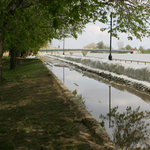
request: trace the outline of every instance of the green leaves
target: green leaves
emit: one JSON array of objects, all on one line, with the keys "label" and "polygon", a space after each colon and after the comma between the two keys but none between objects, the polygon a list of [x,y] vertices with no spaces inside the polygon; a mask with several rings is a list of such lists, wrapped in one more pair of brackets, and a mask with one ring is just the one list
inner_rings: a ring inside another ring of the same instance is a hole
[{"label": "green leaves", "polygon": [[58,25],[58,21],[59,20],[55,19],[53,21],[53,26],[56,30],[59,26]]},{"label": "green leaves", "polygon": [[78,7],[79,6],[75,5],[72,10],[71,12],[73,16],[74,19],[77,20],[79,19],[79,16]]},{"label": "green leaves", "polygon": [[[12,3],[14,0],[8,1],[0,1],[0,7],[1,5],[0,12],[1,17],[0,20],[0,28],[3,35],[6,39],[5,41],[9,41],[11,45],[11,42],[15,44],[16,39],[23,39],[17,41],[20,41],[20,45],[23,45],[22,50],[26,44],[30,47],[30,44],[33,49],[33,43],[39,47],[39,44],[34,43],[42,43],[49,38],[57,38],[59,39],[65,36],[72,36],[76,38],[79,33],[81,33],[85,25],[89,22],[94,22],[97,20],[105,24],[109,19],[110,10],[113,16],[113,21],[114,21],[112,30],[109,29],[113,36],[117,37],[117,32],[130,33],[128,39],[132,40],[132,36],[135,36],[140,39],[147,34],[149,34],[147,26],[150,24],[147,20],[149,17],[150,11],[149,13],[150,8],[145,4],[139,2],[135,4],[135,7],[131,5],[116,1],[112,2],[101,1],[95,0],[90,1],[84,0],[80,1],[76,0],[41,0],[37,2],[32,1],[28,3],[24,0],[16,2],[22,3],[21,7],[17,7],[17,3]],[[9,4],[14,4],[14,7],[9,7],[9,10],[7,10]],[[107,30],[103,28],[102,31]],[[9,35],[7,34],[9,30]]]},{"label": "green leaves", "polygon": [[134,38],[130,36],[126,37],[129,39],[127,40],[132,40]]}]

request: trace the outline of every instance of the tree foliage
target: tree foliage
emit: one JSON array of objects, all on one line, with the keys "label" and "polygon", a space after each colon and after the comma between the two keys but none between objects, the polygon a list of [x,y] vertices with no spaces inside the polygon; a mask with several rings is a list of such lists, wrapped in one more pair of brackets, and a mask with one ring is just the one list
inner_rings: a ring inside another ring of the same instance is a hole
[{"label": "tree foliage", "polygon": [[[122,1],[114,0],[110,2],[106,9],[110,16],[111,16],[112,13],[113,26],[111,31],[108,27],[109,32],[112,32],[112,35],[119,38],[117,34],[118,31],[123,33],[127,33],[128,35],[128,39],[131,40],[133,39],[133,36],[136,36],[136,38],[141,40],[143,37],[148,36],[149,36],[149,23],[150,8],[149,1],[145,0],[141,1],[133,0],[120,0]],[[103,28],[102,31],[106,30],[106,28]]]},{"label": "tree foliage", "polygon": [[144,50],[146,49],[141,49],[143,50],[139,50],[143,53],[150,54],[150,49]]},{"label": "tree foliage", "polygon": [[113,27],[111,31],[108,32],[113,32],[113,36],[117,36],[117,31],[126,33],[130,33],[140,39],[141,37],[146,36],[149,32],[148,28],[149,22],[148,23],[149,15],[149,5],[147,5],[142,1],[131,1],[127,3],[121,0],[117,1],[82,0],[1,0],[0,3],[0,66],[0,82],[2,79],[2,55],[5,50],[14,50],[17,52],[21,52],[28,49],[32,50],[37,51],[41,45],[45,43],[48,39],[50,41],[54,38],[60,39],[63,37],[72,36],[76,39],[78,33],[80,34],[87,23],[92,22],[99,21],[105,24],[109,19],[109,15],[113,7]]},{"label": "tree foliage", "polygon": [[83,47],[83,49],[109,49],[109,46],[105,45],[103,41],[98,42],[97,44],[93,43],[91,43]]},{"label": "tree foliage", "polygon": [[140,51],[144,50],[144,48],[145,47],[141,46],[139,48]]},{"label": "tree foliage", "polygon": [[96,48],[96,44],[95,43],[91,43],[83,47],[83,49],[95,49]]},{"label": "tree foliage", "polygon": [[99,41],[101,42],[98,42],[96,47],[99,49],[101,49],[105,46],[104,45],[103,41]]},{"label": "tree foliage", "polygon": [[125,49],[128,50],[132,48],[130,45],[126,45]]}]

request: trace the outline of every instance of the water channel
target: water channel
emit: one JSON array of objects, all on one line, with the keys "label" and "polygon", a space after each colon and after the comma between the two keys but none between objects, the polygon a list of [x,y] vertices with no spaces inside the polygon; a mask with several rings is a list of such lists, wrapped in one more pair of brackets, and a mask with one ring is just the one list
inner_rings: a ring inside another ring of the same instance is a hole
[{"label": "water channel", "polygon": [[[117,112],[121,113],[126,112],[127,107],[129,108],[128,111],[129,118],[133,118],[129,121],[129,125],[133,120],[137,120],[130,116],[134,116],[138,118],[136,109],[140,106],[139,111],[150,111],[150,95],[147,93],[143,93],[121,83],[115,83],[114,81],[110,81],[99,76],[85,71],[83,71],[76,67],[60,61],[49,58],[45,56],[45,63],[50,70],[63,82],[68,89],[72,92],[76,90],[77,94],[78,95],[82,96],[82,101],[89,112],[90,112],[100,123],[103,119],[99,117],[102,115],[106,117],[109,112],[110,114],[111,109],[115,107],[118,107]],[[105,129],[110,136],[112,140],[113,138],[114,130],[117,125],[114,125],[113,121],[111,120],[109,115],[108,120],[104,119],[105,125]],[[135,114],[130,115],[129,113],[130,109],[129,106],[133,111],[134,109]],[[137,146],[140,146],[142,150],[142,145],[146,145],[145,142],[140,145],[141,141],[139,141]],[[131,147],[134,145],[135,141],[132,142],[134,143],[128,147]],[[145,123],[150,122],[146,118]],[[121,134],[123,134],[123,130],[120,130]],[[150,146],[149,148],[148,144],[146,149],[150,149]],[[139,125],[141,123],[137,118],[138,121]],[[139,113],[138,115],[142,116],[143,115]],[[132,129],[134,128],[136,127],[132,127]],[[122,147],[123,149],[123,146],[119,146]],[[138,133],[141,134],[141,132]],[[137,133],[136,136],[138,135]],[[130,138],[132,137],[127,137]]]}]

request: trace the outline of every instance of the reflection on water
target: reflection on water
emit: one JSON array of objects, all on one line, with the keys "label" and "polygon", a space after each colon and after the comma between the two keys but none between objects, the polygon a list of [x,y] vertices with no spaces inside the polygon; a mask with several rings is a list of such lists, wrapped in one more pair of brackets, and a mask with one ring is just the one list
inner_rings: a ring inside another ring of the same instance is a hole
[{"label": "reflection on water", "polygon": [[[111,109],[107,116],[100,115],[100,119],[101,118],[104,120],[108,119],[110,123],[111,122],[112,125],[109,127],[113,128],[113,136],[112,140],[115,144],[117,146],[121,148],[129,150],[138,149],[147,149],[145,150],[150,149],[150,140],[149,135],[150,137],[150,132],[149,128],[148,128],[150,124],[143,121],[149,119],[150,113],[150,112],[146,111],[140,111],[140,107],[134,110],[131,109],[131,107],[127,107],[125,112],[121,113],[117,112],[118,107],[113,107],[115,108]],[[105,128],[104,122],[105,121],[102,121],[102,126],[103,124]]]},{"label": "reflection on water", "polygon": [[[111,86],[109,86],[109,114],[111,110]],[[109,116],[109,129],[111,126],[111,118]]]},{"label": "reflection on water", "polygon": [[102,78],[98,75],[86,72],[83,72],[85,76],[89,77],[90,78],[94,79],[100,82],[102,82],[106,84],[110,85],[116,89],[120,90],[121,91],[126,91],[139,97],[143,100],[147,102],[148,103],[150,103],[150,95],[146,93],[139,91],[129,86],[122,83],[120,83],[120,84],[113,81],[111,81],[107,79]]},{"label": "reflection on water", "polygon": [[[103,116],[107,116],[108,113],[112,112],[112,108],[114,108],[118,106],[117,112],[119,112],[119,114],[123,114],[127,111],[126,108],[132,106],[132,110],[136,110],[140,105],[140,110],[144,112],[149,111],[150,105],[150,95],[136,90],[126,85],[121,83],[117,83],[113,81],[109,81],[108,79],[105,79],[95,74],[89,73],[85,71],[83,71],[73,66],[68,66],[70,65],[54,60],[47,62],[47,65],[54,73],[66,86],[70,91],[72,91],[76,90],[76,95],[82,95],[82,99],[84,96],[84,104],[86,105],[86,109],[100,122],[103,121],[99,117],[101,113]],[[105,127],[108,134],[109,134],[111,138],[113,140],[115,132],[113,135],[114,130],[117,126],[112,122],[112,118],[109,114],[108,119],[109,120],[105,120]],[[133,142],[135,140],[134,136],[139,134],[133,134],[133,136],[129,135],[131,134],[124,134],[121,128],[120,129],[115,131],[121,131],[121,134],[120,132],[122,138],[126,135],[129,139],[133,138]],[[119,136],[119,132],[116,132],[116,136]],[[139,126],[138,131],[139,129],[140,128],[145,126]],[[139,133],[142,135],[141,132],[143,131],[142,129]],[[140,121],[136,121],[142,125]],[[133,124],[130,123],[130,124],[133,128]],[[142,113],[136,113],[142,115]],[[120,128],[119,124],[117,124],[119,128]],[[117,142],[117,140],[119,139],[115,138]],[[114,125],[114,128],[111,127]],[[128,121],[127,119],[125,122]],[[142,118],[141,121],[143,121]],[[148,121],[145,122],[148,123]]]},{"label": "reflection on water", "polygon": [[65,67],[63,67],[63,83],[65,83]]},{"label": "reflection on water", "polygon": [[75,91],[72,91],[72,93],[83,105],[85,109],[86,107],[84,99],[86,99],[81,95],[83,94],[79,94],[78,95],[77,90],[73,90]]}]

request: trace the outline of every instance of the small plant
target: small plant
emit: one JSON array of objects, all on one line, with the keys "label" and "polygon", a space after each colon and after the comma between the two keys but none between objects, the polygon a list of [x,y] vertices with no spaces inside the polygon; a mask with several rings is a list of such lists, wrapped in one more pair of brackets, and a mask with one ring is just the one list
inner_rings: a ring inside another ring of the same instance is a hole
[{"label": "small plant", "polygon": [[71,57],[73,54],[73,52],[70,52]]},{"label": "small plant", "polygon": [[83,56],[86,56],[88,52],[89,51],[82,51]]}]

